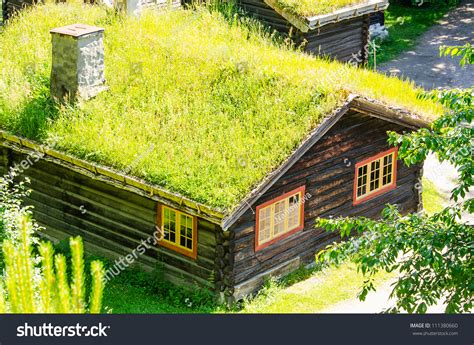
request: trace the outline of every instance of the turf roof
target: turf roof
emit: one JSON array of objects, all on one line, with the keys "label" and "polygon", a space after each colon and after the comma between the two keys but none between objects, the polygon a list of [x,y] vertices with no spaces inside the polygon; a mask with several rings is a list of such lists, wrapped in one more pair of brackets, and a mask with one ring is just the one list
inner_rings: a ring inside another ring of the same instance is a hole
[{"label": "turf roof", "polygon": [[[419,100],[413,84],[337,63],[326,62],[275,44],[270,38],[262,35],[258,27],[235,22],[231,24],[219,13],[202,9],[196,12],[182,10],[164,13],[148,12],[139,19],[122,17],[98,7],[60,4],[40,6],[23,12],[0,35],[0,49],[2,56],[0,63],[0,124],[2,128],[87,160],[116,168],[199,202],[224,211],[231,210],[266,176],[286,159],[318,123],[346,99],[349,91],[431,118],[438,116],[443,109],[429,101]],[[106,74],[109,91],[74,107],[58,107],[49,100],[49,77],[51,66],[51,44],[50,29],[73,23],[82,23],[105,27]]]},{"label": "turf roof", "polygon": [[307,17],[319,15],[329,14],[337,10],[356,5],[365,4],[369,3],[371,0],[276,0],[276,2],[281,8],[286,10],[293,14],[304,17]]}]

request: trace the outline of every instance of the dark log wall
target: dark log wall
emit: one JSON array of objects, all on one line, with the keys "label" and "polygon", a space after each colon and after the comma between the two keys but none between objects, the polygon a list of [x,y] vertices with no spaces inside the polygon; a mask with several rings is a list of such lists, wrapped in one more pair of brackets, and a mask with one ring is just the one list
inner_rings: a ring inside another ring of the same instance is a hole
[{"label": "dark log wall", "polygon": [[371,14],[370,19],[370,25],[380,24],[382,26],[386,25],[385,24],[385,12],[383,11],[378,11],[380,12],[373,13]]},{"label": "dark log wall", "polygon": [[291,25],[289,22],[261,0],[239,0],[239,4],[245,11],[254,16],[266,25],[270,27],[284,35],[291,35],[297,45],[304,44],[305,50],[316,55],[327,56],[340,61],[347,62],[353,58],[353,54],[360,54],[360,64],[365,63],[367,58],[365,47],[368,39],[369,15],[364,16],[324,26],[318,29],[303,33]]},{"label": "dark log wall", "polygon": [[[386,132],[390,130],[403,131],[403,128],[398,125],[350,111],[312,148],[266,193],[253,206],[253,210],[249,210],[230,229],[235,237],[233,271],[232,279],[235,285],[235,297],[239,298],[257,289],[262,280],[254,278],[276,270],[284,272],[287,265],[287,271],[300,264],[313,262],[315,253],[336,239],[337,235],[314,228],[314,218],[319,217],[342,216],[357,216],[378,217],[385,204],[398,204],[404,213],[417,211],[420,200],[419,191],[415,186],[421,178],[421,170],[419,166],[407,168],[402,162],[398,160],[397,188],[357,206],[353,206],[353,187],[356,163],[389,149]],[[256,206],[292,190],[306,184],[306,192],[313,196],[305,203],[305,229],[256,253],[254,249],[255,233],[255,216],[253,212]]]},{"label": "dark log wall", "polygon": [[241,8],[249,14],[260,20],[264,24],[271,27],[279,32],[284,35],[288,35],[291,29],[293,33],[296,33],[295,28],[284,18],[262,0],[239,0],[238,3]]},{"label": "dark log wall", "polygon": [[33,0],[1,0],[4,1],[2,9],[3,11],[3,19],[6,20],[12,17],[16,11],[21,10],[23,7],[31,5],[38,2],[39,1]]},{"label": "dark log wall", "polygon": [[[59,165],[41,160],[26,169],[22,175],[30,177],[32,193],[27,203],[34,206],[33,213],[36,220],[46,228],[46,237],[55,240],[61,240],[68,237],[80,235],[84,239],[86,250],[90,253],[106,257],[114,260],[130,253],[144,240],[150,237],[155,230],[157,205],[155,201],[90,178]],[[214,289],[214,279],[216,255],[216,238],[221,232],[214,224],[202,219],[198,219],[198,255],[196,261],[166,248],[153,246],[138,260],[139,265],[147,269],[162,267],[165,278],[177,284],[198,285]],[[5,156],[10,154],[10,164],[19,164],[26,156],[3,148],[0,160],[0,170],[4,166]]]},{"label": "dark log wall", "polygon": [[8,149],[1,147],[0,148],[0,176],[2,176],[8,173],[8,151],[9,153]]},{"label": "dark log wall", "polygon": [[314,54],[329,57],[344,62],[365,63],[368,57],[366,51],[366,47],[368,39],[369,23],[369,15],[365,16],[343,21],[338,23],[326,25],[318,29],[310,31],[302,35],[303,39],[307,42],[305,46],[305,50]]}]

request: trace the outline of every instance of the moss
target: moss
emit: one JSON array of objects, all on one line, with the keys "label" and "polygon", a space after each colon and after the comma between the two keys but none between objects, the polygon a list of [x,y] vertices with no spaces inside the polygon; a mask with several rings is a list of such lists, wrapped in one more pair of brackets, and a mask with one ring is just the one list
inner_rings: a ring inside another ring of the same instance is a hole
[{"label": "moss", "polygon": [[[280,165],[323,118],[345,100],[349,92],[355,93],[429,117],[435,117],[443,109],[429,101],[416,99],[418,91],[412,83],[387,77],[365,70],[320,60],[276,43],[255,24],[245,24],[236,20],[229,22],[220,13],[202,9],[195,12],[186,10],[161,13],[154,12],[144,13],[140,19],[121,16],[98,7],[68,4],[47,4],[23,11],[0,35],[0,49],[2,56],[0,63],[0,126],[4,129],[30,138],[83,159],[111,166],[213,207],[227,210],[233,207],[271,171]],[[49,77],[51,66],[51,44],[50,29],[77,22],[105,27],[106,75],[109,91],[73,107],[61,107],[49,101]]]}]

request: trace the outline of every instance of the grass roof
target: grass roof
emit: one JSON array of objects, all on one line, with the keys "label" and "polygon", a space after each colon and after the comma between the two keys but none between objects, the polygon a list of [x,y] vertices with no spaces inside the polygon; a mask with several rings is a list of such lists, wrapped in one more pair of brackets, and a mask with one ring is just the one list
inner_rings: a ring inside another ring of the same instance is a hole
[{"label": "grass roof", "polygon": [[281,8],[286,10],[296,15],[306,17],[314,16],[319,15],[329,14],[337,10],[347,7],[361,4],[365,4],[369,2],[369,0],[276,0],[276,2]]},{"label": "grass roof", "polygon": [[[202,9],[196,12],[185,10],[164,13],[148,12],[139,19],[121,16],[99,7],[60,4],[39,6],[23,12],[0,33],[0,74],[0,126],[9,131],[29,138],[84,159],[110,166],[151,182],[217,209],[231,210],[270,172],[282,163],[326,114],[334,110],[352,92],[434,118],[443,110],[432,102],[416,99],[417,91],[411,83],[340,64],[323,61],[275,44],[272,39],[262,34],[257,26],[227,21],[222,14]],[[89,101],[70,107],[56,105],[49,98],[49,84],[51,65],[51,44],[50,29],[74,23],[82,23],[105,27],[106,75],[110,90]]]}]

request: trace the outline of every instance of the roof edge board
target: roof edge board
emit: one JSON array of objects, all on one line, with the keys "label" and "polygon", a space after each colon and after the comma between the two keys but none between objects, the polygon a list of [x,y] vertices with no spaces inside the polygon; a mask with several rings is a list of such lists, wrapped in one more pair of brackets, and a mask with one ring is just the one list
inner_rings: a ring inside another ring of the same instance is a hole
[{"label": "roof edge board", "polygon": [[294,26],[303,32],[308,32],[309,28],[307,20],[305,17],[301,17],[290,12],[282,8],[278,5],[277,0],[264,0],[264,1],[268,6],[272,8],[279,14]]}]

